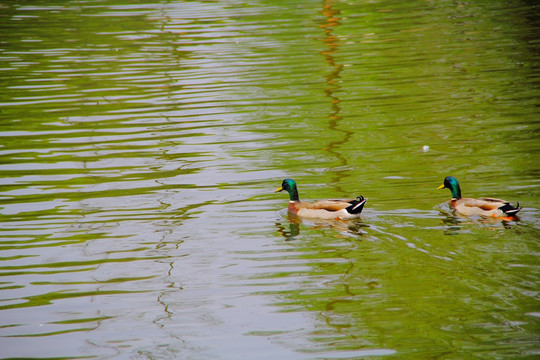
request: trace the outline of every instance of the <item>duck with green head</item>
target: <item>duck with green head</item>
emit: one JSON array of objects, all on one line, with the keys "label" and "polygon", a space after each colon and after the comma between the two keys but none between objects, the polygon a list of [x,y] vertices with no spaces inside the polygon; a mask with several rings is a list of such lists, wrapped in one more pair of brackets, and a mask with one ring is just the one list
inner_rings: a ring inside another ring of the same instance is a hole
[{"label": "duck with green head", "polygon": [[288,192],[290,199],[288,209],[290,212],[301,217],[308,218],[330,219],[343,220],[350,219],[359,217],[367,200],[363,196],[359,196],[355,199],[349,200],[323,200],[311,203],[300,201],[299,198],[296,182],[291,179],[284,179],[281,186],[274,192],[279,192],[284,190]]},{"label": "duck with green head", "polygon": [[494,217],[506,220],[516,220],[516,215],[520,210],[519,203],[514,207],[508,201],[500,199],[487,197],[476,198],[463,198],[461,194],[461,189],[458,180],[451,176],[446,176],[442,185],[437,188],[440,189],[447,188],[451,190],[452,198],[449,203],[451,208],[455,209],[459,213],[466,216],[477,215],[488,217]]}]

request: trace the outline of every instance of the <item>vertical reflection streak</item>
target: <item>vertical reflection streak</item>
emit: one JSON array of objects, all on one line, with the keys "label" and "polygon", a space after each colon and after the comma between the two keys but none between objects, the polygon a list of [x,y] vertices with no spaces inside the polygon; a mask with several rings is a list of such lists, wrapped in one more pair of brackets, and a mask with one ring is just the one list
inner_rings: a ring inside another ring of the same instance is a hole
[{"label": "vertical reflection streak", "polygon": [[[328,115],[328,129],[334,132],[343,134],[335,140],[331,140],[324,149],[336,157],[341,168],[337,171],[333,172],[334,180],[331,186],[338,187],[338,179],[343,177],[347,171],[348,163],[346,158],[339,151],[340,146],[348,142],[353,134],[351,131],[341,129],[339,125],[341,118],[340,113],[341,109],[338,94],[341,89],[340,81],[341,77],[340,73],[342,72],[344,66],[336,61],[335,56],[339,50],[339,39],[334,33],[335,28],[340,25],[340,10],[333,7],[333,0],[324,0],[322,12],[326,19],[319,25],[325,32],[325,36],[322,40],[326,45],[326,49],[320,52],[326,62],[332,69],[326,77],[325,95],[330,99],[331,109]],[[343,192],[343,189],[336,189]]]}]

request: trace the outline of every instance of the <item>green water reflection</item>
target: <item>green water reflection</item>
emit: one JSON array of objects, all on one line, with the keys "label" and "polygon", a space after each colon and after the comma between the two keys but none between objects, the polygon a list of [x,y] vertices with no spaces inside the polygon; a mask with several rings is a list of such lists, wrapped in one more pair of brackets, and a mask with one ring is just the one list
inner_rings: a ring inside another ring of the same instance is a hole
[{"label": "green water reflection", "polygon": [[[92,358],[215,359],[412,358],[416,359],[535,358],[540,353],[539,322],[540,147],[538,7],[530,2],[378,1],[158,1],[115,2],[108,1],[12,2],[0,5],[0,207],[0,358]],[[271,193],[286,176],[296,179],[302,199],[345,198],[361,194],[370,199],[360,220],[348,222],[305,221],[286,214],[287,198]],[[505,222],[455,216],[448,207],[449,193],[435,190],[447,174],[459,178],[465,196],[495,196],[522,203],[521,221]]]},{"label": "green water reflection", "polygon": [[[297,280],[299,285],[280,304],[290,309],[315,311],[320,322],[319,326],[311,335],[319,350],[330,349],[351,350],[378,347],[389,349],[399,349],[400,356],[428,358],[440,356],[461,357],[519,357],[524,355],[523,347],[535,348],[537,325],[534,313],[524,312],[524,308],[535,308],[536,275],[524,275],[523,269],[536,267],[536,255],[527,252],[520,240],[526,232],[535,238],[536,230],[495,228],[478,229],[477,223],[467,227],[467,232],[448,237],[440,237],[441,229],[417,228],[419,222],[406,224],[406,219],[401,218],[399,229],[374,229],[373,223],[385,226],[392,222],[391,218],[385,221],[370,219],[366,235],[351,236],[351,224],[348,228],[329,226],[300,226],[291,245],[300,261],[308,266],[307,270],[280,274]],[[335,230],[348,231],[349,236],[335,236]]]}]

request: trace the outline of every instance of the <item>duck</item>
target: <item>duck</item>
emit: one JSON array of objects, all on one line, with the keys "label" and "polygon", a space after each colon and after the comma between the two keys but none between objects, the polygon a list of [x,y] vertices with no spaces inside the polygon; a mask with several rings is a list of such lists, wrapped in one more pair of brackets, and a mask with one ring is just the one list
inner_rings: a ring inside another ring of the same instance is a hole
[{"label": "duck", "polygon": [[360,217],[360,215],[368,199],[360,195],[356,198],[351,200],[322,200],[310,203],[310,202],[299,201],[299,197],[296,182],[292,179],[287,178],[283,180],[282,185],[275,190],[275,192],[280,192],[284,190],[288,192],[290,199],[288,207],[289,212],[300,217],[307,218],[335,220],[346,220]]},{"label": "duck", "polygon": [[499,218],[503,220],[513,220],[517,219],[516,215],[521,209],[518,202],[516,206],[511,205],[509,201],[490,197],[472,198],[463,198],[461,195],[461,189],[458,180],[451,176],[446,176],[442,184],[437,188],[440,189],[447,188],[451,190],[452,197],[449,203],[450,207],[460,214],[468,216],[475,215],[486,217],[492,217]]}]

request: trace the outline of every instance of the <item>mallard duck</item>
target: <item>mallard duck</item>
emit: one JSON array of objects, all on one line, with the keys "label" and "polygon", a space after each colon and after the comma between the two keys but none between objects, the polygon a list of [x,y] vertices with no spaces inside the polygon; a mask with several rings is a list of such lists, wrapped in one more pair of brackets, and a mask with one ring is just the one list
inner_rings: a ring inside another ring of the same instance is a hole
[{"label": "mallard duck", "polygon": [[469,216],[472,215],[478,215],[486,217],[496,217],[505,220],[513,220],[516,218],[516,214],[521,210],[519,207],[519,201],[515,207],[513,206],[507,201],[500,199],[485,197],[476,199],[472,198],[462,198],[460,186],[458,180],[451,176],[445,177],[443,184],[437,189],[449,188],[452,194],[452,198],[449,203],[451,207],[461,214]]},{"label": "mallard duck", "polygon": [[310,218],[344,220],[359,217],[367,200],[363,196],[359,196],[355,199],[351,200],[323,200],[311,203],[300,201],[299,198],[296,182],[291,179],[284,179],[281,186],[274,191],[279,192],[284,190],[289,193],[290,199],[288,209],[290,212],[301,217]]}]

